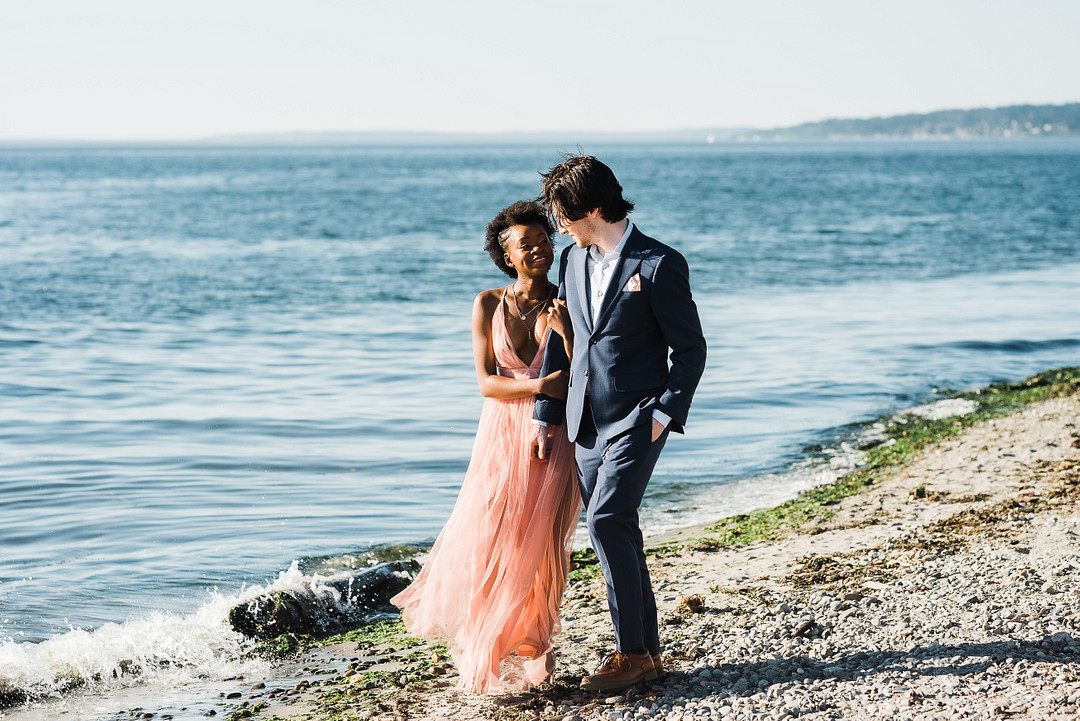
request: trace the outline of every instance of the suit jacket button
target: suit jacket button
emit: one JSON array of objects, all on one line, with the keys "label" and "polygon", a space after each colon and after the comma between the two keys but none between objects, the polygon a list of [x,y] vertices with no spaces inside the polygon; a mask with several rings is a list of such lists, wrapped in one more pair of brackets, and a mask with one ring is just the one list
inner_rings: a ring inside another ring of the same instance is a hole
[{"label": "suit jacket button", "polygon": [[589,374],[588,368],[583,371],[583,375],[586,376],[590,375]]}]

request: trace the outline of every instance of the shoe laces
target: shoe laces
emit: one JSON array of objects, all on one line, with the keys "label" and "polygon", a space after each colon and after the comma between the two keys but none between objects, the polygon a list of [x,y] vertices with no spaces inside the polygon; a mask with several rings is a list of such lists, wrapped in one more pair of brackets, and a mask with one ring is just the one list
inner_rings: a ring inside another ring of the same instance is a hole
[{"label": "shoe laces", "polygon": [[619,651],[615,651],[609,655],[599,669],[600,672],[629,669],[631,664],[629,657],[626,653]]}]

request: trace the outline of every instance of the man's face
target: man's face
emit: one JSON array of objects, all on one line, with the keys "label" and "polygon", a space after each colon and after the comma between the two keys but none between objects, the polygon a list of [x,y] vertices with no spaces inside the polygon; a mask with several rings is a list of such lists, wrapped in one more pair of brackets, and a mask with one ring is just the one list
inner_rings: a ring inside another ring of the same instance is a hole
[{"label": "man's face", "polygon": [[578,247],[585,248],[595,243],[595,231],[597,226],[598,210],[593,210],[581,219],[570,221],[556,217],[556,224],[559,232],[570,236]]}]

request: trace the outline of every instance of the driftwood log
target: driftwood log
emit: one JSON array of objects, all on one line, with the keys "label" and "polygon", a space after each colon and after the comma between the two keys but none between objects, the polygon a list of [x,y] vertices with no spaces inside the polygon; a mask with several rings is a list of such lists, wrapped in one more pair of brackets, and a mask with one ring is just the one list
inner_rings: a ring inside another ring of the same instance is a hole
[{"label": "driftwood log", "polygon": [[248,637],[271,639],[287,633],[302,635],[327,635],[368,622],[380,614],[397,612],[388,600],[408,585],[420,566],[414,561],[392,561],[347,576],[330,579],[314,584],[306,584],[300,589],[276,592],[260,596],[229,609],[229,621],[234,630]]}]

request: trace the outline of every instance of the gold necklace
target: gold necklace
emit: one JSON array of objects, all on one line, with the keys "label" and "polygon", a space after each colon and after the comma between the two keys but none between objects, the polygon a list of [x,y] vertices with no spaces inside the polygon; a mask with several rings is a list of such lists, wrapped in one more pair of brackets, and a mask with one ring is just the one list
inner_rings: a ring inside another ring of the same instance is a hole
[{"label": "gold necklace", "polygon": [[513,303],[513,309],[515,314],[526,327],[529,328],[527,322],[528,316],[535,312],[540,308],[546,306],[553,294],[553,286],[549,281],[549,286],[548,293],[544,300],[538,303],[530,310],[526,313],[522,313],[516,299],[516,284],[515,284],[511,299]]}]

